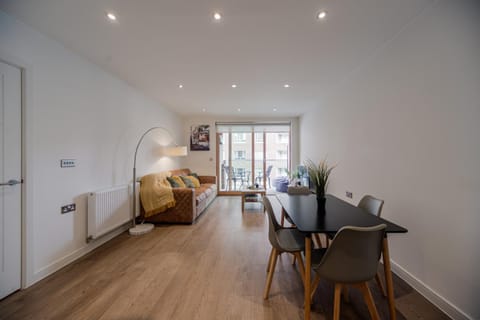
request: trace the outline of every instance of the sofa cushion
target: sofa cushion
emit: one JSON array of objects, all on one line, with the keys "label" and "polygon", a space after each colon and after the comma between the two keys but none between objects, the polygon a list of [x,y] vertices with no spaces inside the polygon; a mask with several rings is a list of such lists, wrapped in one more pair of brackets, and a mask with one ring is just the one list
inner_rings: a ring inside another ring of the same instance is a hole
[{"label": "sofa cushion", "polygon": [[196,205],[197,205],[201,202],[205,200],[207,197],[206,193],[199,193],[201,194],[196,194]]},{"label": "sofa cushion", "polygon": [[172,188],[185,188],[186,186],[182,179],[178,176],[173,176],[171,177],[167,177],[168,182],[171,184]]},{"label": "sofa cushion", "polygon": [[199,177],[197,173],[193,172],[189,174],[199,180]]},{"label": "sofa cushion", "polygon": [[[183,180],[187,186],[188,187],[198,188],[200,187],[200,183],[198,179],[193,176],[189,175],[191,176],[181,176]],[[191,183],[194,186],[190,186]]]},{"label": "sofa cushion", "polygon": [[205,189],[204,193],[208,196],[210,196],[213,192],[211,188],[206,188],[208,189]]},{"label": "sofa cushion", "polygon": [[180,176],[180,177],[184,183],[187,188],[195,188],[195,186],[193,182],[186,176]]}]

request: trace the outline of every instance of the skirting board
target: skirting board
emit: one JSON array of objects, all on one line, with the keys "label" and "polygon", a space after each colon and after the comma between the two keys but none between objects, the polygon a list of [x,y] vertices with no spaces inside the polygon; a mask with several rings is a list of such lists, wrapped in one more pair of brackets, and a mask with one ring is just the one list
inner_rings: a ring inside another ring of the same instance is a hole
[{"label": "skirting board", "polygon": [[475,320],[465,313],[446,299],[437,293],[431,288],[421,281],[415,277],[410,273],[399,265],[393,261],[391,261],[391,265],[392,271],[422,295],[433,304],[454,320]]},{"label": "skirting board", "polygon": [[27,283],[27,287],[28,287],[50,275],[71,263],[110,240],[127,230],[131,227],[131,223],[127,223],[119,228],[91,243],[57,260],[36,272],[34,274],[31,281]]}]

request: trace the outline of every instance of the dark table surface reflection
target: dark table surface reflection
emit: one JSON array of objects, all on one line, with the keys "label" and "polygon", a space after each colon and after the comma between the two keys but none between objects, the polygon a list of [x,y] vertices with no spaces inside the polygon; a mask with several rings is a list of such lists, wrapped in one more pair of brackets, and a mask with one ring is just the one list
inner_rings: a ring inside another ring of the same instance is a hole
[{"label": "dark table surface reflection", "polygon": [[407,229],[381,218],[365,212],[362,209],[348,203],[332,195],[326,195],[326,199],[324,208],[318,205],[315,194],[305,195],[291,195],[282,193],[276,195],[282,206],[300,231],[311,233],[335,233],[343,227],[349,225],[349,226],[368,227],[377,225],[383,223],[387,225],[386,230],[387,233],[406,233]]}]

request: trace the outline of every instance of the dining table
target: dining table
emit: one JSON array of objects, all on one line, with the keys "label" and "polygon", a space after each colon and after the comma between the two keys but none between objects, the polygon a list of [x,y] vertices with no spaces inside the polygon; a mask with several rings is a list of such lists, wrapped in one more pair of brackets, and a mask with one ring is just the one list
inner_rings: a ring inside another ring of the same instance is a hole
[{"label": "dining table", "polygon": [[304,320],[310,319],[311,303],[311,264],[312,234],[320,233],[333,234],[337,233],[342,227],[346,226],[369,227],[381,224],[386,224],[385,236],[382,243],[382,249],[383,263],[389,308],[390,319],[395,320],[396,318],[394,294],[389,251],[388,244],[388,235],[396,233],[407,233],[407,229],[387,220],[368,213],[362,209],[332,195],[326,194],[324,202],[318,201],[315,194],[300,195],[296,195],[284,193],[278,193],[276,196],[282,207],[282,212],[291,219],[291,221],[299,231],[305,234],[305,259],[304,263],[305,267],[304,300]]}]

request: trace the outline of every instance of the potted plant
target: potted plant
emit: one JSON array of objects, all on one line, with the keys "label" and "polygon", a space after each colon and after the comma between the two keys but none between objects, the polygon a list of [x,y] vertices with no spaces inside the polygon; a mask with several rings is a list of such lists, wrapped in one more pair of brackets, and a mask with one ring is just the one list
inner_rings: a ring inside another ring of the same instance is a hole
[{"label": "potted plant", "polygon": [[319,206],[325,204],[325,196],[328,185],[328,181],[330,173],[336,166],[329,166],[326,161],[326,158],[317,164],[310,160],[305,161],[305,165],[311,182],[315,189],[317,199]]}]

